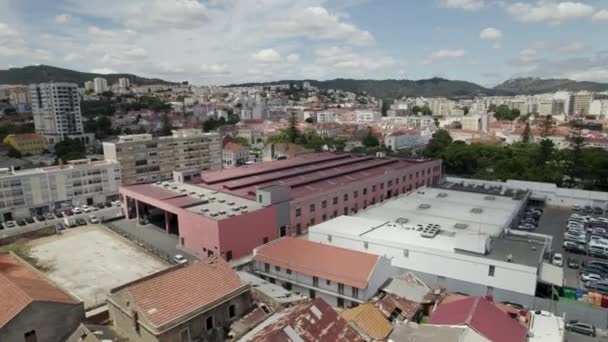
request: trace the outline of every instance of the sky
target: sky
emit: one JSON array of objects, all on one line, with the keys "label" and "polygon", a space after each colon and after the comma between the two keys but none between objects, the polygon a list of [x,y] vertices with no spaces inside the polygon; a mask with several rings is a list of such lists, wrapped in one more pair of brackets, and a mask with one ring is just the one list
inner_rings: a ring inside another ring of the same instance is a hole
[{"label": "sky", "polygon": [[436,77],[465,80],[491,87],[513,77],[567,78],[581,80],[608,82],[608,0],[555,1],[549,0],[233,0],[0,0],[0,69],[39,64],[45,64],[82,71],[104,73],[123,72],[175,81],[187,80],[195,84],[212,85],[291,79],[363,78],[368,79],[422,79]]}]

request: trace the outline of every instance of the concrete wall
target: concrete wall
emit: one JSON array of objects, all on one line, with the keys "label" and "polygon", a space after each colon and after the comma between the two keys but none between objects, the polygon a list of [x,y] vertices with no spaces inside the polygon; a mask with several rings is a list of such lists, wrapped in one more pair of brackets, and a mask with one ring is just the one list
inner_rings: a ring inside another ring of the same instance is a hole
[{"label": "concrete wall", "polygon": [[[252,303],[250,292],[248,291],[240,295],[215,307],[210,310],[197,315],[189,319],[185,322],[167,331],[157,334],[147,329],[141,323],[139,333],[135,330],[135,326],[131,316],[109,301],[108,306],[113,325],[119,332],[133,342],[182,342],[180,333],[185,329],[189,330],[191,340],[201,339],[201,341],[218,342],[224,341],[223,328],[228,326],[234,321],[241,317],[250,310]],[[210,330],[206,330],[206,319],[211,316],[213,317],[213,324],[214,328]],[[235,317],[229,318],[229,306],[235,305]]]},{"label": "concrete wall", "polygon": [[233,259],[239,258],[248,255],[252,253],[253,249],[263,244],[266,237],[270,241],[278,238],[277,209],[273,207],[268,207],[219,221],[219,232],[220,252],[222,257],[226,258],[226,251],[232,251]]},{"label": "concrete wall", "polygon": [[48,302],[34,302],[29,305],[8,323],[4,326],[0,328],[0,341],[14,342],[24,341],[24,334],[33,330],[35,331],[38,342],[61,342],[74,331],[85,318],[84,307],[82,303],[78,304],[67,304]]},{"label": "concrete wall", "polygon": [[[331,188],[324,192],[303,198],[294,199],[291,203],[291,233],[295,234],[298,224],[302,233],[307,232],[309,226],[313,225],[312,220],[317,224],[328,220],[334,217],[344,215],[346,210],[346,215],[359,211],[374,203],[379,203],[387,199],[390,191],[391,197],[412,191],[420,187],[435,184],[441,180],[443,176],[441,160],[434,160],[411,166],[402,170],[391,171],[385,175],[345,186]],[[313,203],[315,207],[314,213],[309,209]],[[323,208],[323,201],[326,201],[326,208]],[[298,217],[297,213],[298,209],[302,210]],[[338,199],[334,205],[334,198]]]}]

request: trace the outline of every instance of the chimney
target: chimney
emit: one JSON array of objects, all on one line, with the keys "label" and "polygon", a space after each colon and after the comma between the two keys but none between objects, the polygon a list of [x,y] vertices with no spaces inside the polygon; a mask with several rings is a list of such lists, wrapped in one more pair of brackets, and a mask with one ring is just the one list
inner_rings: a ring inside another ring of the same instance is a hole
[{"label": "chimney", "polygon": [[494,300],[492,295],[487,295],[485,296],[486,300],[487,300],[492,303],[494,303]]}]

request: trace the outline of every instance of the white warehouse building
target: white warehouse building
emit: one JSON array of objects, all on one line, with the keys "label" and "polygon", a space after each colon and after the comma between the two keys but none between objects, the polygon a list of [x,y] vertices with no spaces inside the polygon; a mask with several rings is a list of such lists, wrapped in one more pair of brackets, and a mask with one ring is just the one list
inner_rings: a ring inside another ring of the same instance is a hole
[{"label": "white warehouse building", "polygon": [[391,260],[392,266],[412,272],[428,284],[445,288],[454,292],[463,292],[473,295],[492,295],[498,299],[528,303],[534,297],[539,279],[553,285],[562,286],[564,277],[552,265],[543,262],[543,254],[550,249],[551,237],[543,235],[512,232],[508,229],[525,209],[529,193],[524,191],[498,190],[493,192],[479,193],[436,188],[423,188],[408,195],[403,195],[368,208],[352,216],[341,216],[309,228],[309,240],[385,256]]}]

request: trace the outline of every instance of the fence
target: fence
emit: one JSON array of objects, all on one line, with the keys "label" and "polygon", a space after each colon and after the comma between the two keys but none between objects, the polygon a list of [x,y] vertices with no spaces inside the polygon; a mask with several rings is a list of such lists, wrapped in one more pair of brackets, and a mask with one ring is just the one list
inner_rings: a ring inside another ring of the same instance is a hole
[{"label": "fence", "polygon": [[114,220],[110,221],[105,221],[104,225],[116,233],[131,241],[139,246],[151,254],[155,255],[169,263],[174,263],[173,256],[154,246],[153,246],[135,235],[132,234],[123,229],[119,226],[113,223]]}]

